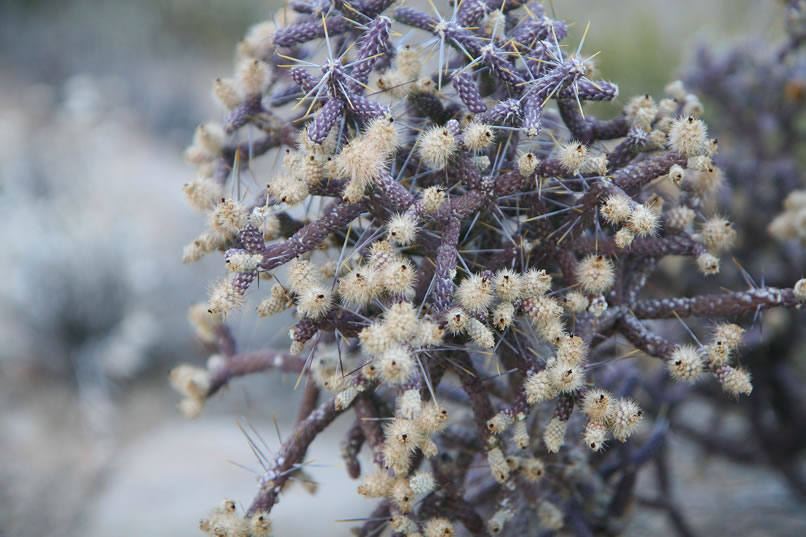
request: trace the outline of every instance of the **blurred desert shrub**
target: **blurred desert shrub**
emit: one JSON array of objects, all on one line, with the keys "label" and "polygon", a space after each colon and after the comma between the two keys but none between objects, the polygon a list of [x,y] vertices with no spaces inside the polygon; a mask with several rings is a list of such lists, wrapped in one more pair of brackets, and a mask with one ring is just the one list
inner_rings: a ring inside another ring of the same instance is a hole
[{"label": "blurred desert shrub", "polygon": [[[134,112],[118,90],[120,79],[76,76],[55,89],[43,84],[3,93],[0,103],[0,208],[5,221],[0,260],[0,332],[5,344],[0,347],[0,365],[62,373],[70,371],[121,378],[137,372],[148,356],[174,352],[188,341],[182,321],[169,319],[184,299],[182,281],[163,273],[163,268],[178,262],[168,249],[183,227],[167,228],[177,200],[159,193],[170,147],[160,150],[138,127]],[[157,159],[145,158],[156,151]]]}]

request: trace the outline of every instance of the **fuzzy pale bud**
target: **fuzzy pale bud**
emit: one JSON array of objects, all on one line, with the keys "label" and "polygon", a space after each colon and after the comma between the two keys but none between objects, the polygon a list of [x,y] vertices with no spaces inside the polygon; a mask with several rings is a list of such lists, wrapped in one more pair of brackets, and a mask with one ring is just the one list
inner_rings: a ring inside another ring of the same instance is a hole
[{"label": "fuzzy pale bud", "polygon": [[458,149],[458,144],[453,134],[447,128],[436,126],[423,133],[418,143],[418,154],[423,163],[430,168],[436,170],[444,168],[447,164],[449,160]]},{"label": "fuzzy pale bud", "polygon": [[681,345],[676,348],[666,362],[667,369],[672,377],[676,380],[686,382],[694,382],[701,374],[704,367],[702,352],[699,348],[689,345]]},{"label": "fuzzy pale bud", "polygon": [[613,284],[615,280],[615,270],[612,262],[604,256],[592,254],[584,258],[577,264],[576,273],[576,277],[582,289],[591,294],[599,294],[608,290]]}]

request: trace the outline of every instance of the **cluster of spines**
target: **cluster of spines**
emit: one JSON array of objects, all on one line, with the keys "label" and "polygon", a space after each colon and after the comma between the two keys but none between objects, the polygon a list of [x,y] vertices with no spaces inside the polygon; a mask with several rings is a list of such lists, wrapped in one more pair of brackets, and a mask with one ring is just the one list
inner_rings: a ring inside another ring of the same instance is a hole
[{"label": "cluster of spines", "polygon": [[199,526],[203,532],[214,537],[268,537],[271,533],[271,522],[266,512],[256,512],[247,517],[239,514],[235,501],[228,499],[223,501],[211,511],[208,517],[200,521]]},{"label": "cluster of spines", "polygon": [[699,379],[704,372],[708,371],[712,372],[725,391],[733,395],[750,395],[752,388],[750,373],[741,367],[734,367],[732,363],[737,352],[742,343],[744,330],[737,325],[730,323],[721,323],[715,325],[710,342],[705,346],[685,345],[678,345],[666,360],[666,365],[669,373],[675,380],[692,383]]}]

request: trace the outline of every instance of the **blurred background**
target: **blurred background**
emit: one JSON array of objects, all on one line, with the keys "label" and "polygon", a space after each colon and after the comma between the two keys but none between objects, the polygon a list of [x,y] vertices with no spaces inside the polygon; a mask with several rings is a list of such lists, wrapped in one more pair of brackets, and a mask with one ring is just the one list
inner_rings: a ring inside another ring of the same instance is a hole
[{"label": "blurred background", "polygon": [[[174,407],[180,398],[170,390],[166,374],[177,362],[202,362],[207,358],[186,320],[187,306],[205,298],[207,285],[222,272],[221,260],[213,256],[195,265],[182,266],[181,249],[202,227],[201,217],[185,205],[180,186],[194,175],[181,156],[197,123],[221,116],[209,97],[212,79],[231,73],[234,45],[250,25],[268,18],[280,3],[255,0],[68,1],[3,0],[0,4],[0,214],[4,222],[0,236],[0,534],[18,537],[70,535],[97,536],[198,535],[197,520],[225,495],[248,505],[255,485],[254,459],[236,423],[254,426],[273,448],[291,430],[298,393],[293,390],[295,379],[269,374],[236,382],[212,402],[196,422],[186,422]],[[584,48],[589,54],[602,49],[597,65],[602,77],[620,83],[623,102],[635,93],[659,93],[667,82],[678,77],[700,43],[719,51],[752,38],[775,41],[784,28],[781,4],[772,0],[632,0],[615,3],[574,0],[554,0],[555,17],[577,22],[569,42],[576,43],[588,20],[593,21]],[[701,457],[696,449],[675,438],[680,460],[678,483],[682,507],[701,536],[724,530],[734,535],[806,535],[806,512],[777,475],[759,467],[743,467]],[[310,472],[321,483],[318,500],[306,503],[303,489],[292,489],[273,514],[277,535],[297,535],[326,530],[329,535],[348,535],[350,524],[333,521],[364,516],[373,504],[358,497],[341,466],[337,443],[348,423],[340,422],[309,454],[319,465]],[[231,324],[242,346],[286,346],[290,317],[259,319],[248,310]],[[669,535],[664,518],[641,511],[626,529],[626,535]]]}]

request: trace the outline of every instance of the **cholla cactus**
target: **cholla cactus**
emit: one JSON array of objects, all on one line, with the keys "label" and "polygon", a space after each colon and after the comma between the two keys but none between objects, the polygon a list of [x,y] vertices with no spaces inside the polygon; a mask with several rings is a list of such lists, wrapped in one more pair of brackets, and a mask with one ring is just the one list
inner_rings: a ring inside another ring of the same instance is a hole
[{"label": "cholla cactus", "polygon": [[[621,115],[604,120],[583,113],[586,101],[612,101],[619,93],[615,83],[592,79],[593,57],[582,56],[583,42],[569,52],[560,46],[568,25],[545,15],[542,5],[468,0],[432,13],[370,0],[357,3],[292,2],[297,18],[282,27],[261,23],[241,42],[235,78],[215,81],[214,94],[228,112],[222,124],[201,125],[186,155],[198,167],[198,179],[185,188],[192,206],[210,213],[209,227],[187,248],[187,262],[219,249],[228,274],[212,288],[208,306],[194,308],[192,318],[218,352],[206,369],[183,367],[171,376],[186,398],[180,408],[191,417],[232,377],[271,368],[311,375],[297,428],[264,473],[245,520],[218,509],[201,526],[209,534],[243,536],[268,532],[267,518],[292,474],[299,472],[309,443],[342,412],[356,413],[342,450],[351,477],[365,476],[357,492],[380,502],[357,534],[374,535],[386,523],[401,535],[449,536],[459,533],[557,531],[568,520],[577,528],[602,529],[625,511],[637,467],[660,454],[664,428],[657,426],[640,448],[610,458],[607,445],[625,442],[642,427],[644,412],[632,393],[637,384],[614,354],[611,342],[620,336],[641,353],[657,358],[675,381],[720,384],[730,397],[751,393],[751,376],[736,363],[743,329],[724,323],[707,342],[676,336],[649,320],[730,317],[766,309],[800,307],[804,293],[788,287],[719,292],[720,258],[742,231],[704,204],[724,183],[698,100],[672,83],[667,96],[630,98]],[[246,293],[266,294],[253,283],[263,278],[278,280],[257,308],[261,317],[296,308],[289,351],[238,352],[225,320],[245,304]],[[692,280],[711,281],[712,294],[640,298],[651,278],[664,282],[654,269],[667,256],[686,257]],[[258,158],[282,155],[284,167],[258,179],[257,196],[241,197],[241,187]],[[362,473],[356,457],[363,444],[371,450],[376,468]],[[580,503],[579,490],[597,499],[588,507]],[[615,468],[622,468],[623,479],[609,487]],[[419,39],[392,38],[413,29]],[[592,457],[604,451],[604,467]]]}]

